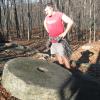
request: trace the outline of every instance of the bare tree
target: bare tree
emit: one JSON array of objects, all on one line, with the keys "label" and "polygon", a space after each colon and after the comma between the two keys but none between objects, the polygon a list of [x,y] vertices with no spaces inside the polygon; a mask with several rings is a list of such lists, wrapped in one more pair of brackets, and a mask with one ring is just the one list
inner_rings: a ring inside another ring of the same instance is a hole
[{"label": "bare tree", "polygon": [[90,1],[90,26],[89,30],[90,30],[89,43],[91,43],[91,40],[92,36],[91,38],[92,34],[92,28],[91,30],[92,21],[92,0],[88,0]]},{"label": "bare tree", "polygon": [[7,18],[6,22],[7,28],[7,35],[6,33],[7,39],[9,39],[10,33],[10,11],[9,7],[10,3],[10,0],[7,0]]},{"label": "bare tree", "polygon": [[1,26],[1,4],[0,6],[0,28]]},{"label": "bare tree", "polygon": [[96,5],[95,7],[95,0],[94,0],[94,4],[93,9],[94,7],[93,11],[94,9],[94,17],[93,15],[94,19],[93,17],[94,21],[94,39],[93,39],[95,43],[96,37],[96,24],[95,19],[96,21],[95,9]]},{"label": "bare tree", "polygon": [[16,25],[17,37],[20,38],[20,33],[19,24],[17,12],[16,4],[15,0],[13,0],[14,4],[14,11],[15,21]]},{"label": "bare tree", "polygon": [[32,32],[32,18],[31,16],[32,12],[32,6],[29,0],[28,1],[28,40],[30,40]]}]

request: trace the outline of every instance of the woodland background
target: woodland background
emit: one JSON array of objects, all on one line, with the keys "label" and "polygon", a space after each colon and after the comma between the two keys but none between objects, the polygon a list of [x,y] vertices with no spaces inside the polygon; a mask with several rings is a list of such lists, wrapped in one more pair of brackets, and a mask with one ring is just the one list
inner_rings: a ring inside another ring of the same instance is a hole
[{"label": "woodland background", "polygon": [[[6,42],[13,42],[25,45],[26,46],[32,47],[32,51],[34,47],[35,48],[43,52],[44,48],[45,50],[45,45],[44,47],[47,37],[47,33],[44,28],[43,23],[45,16],[44,9],[44,5],[48,2],[54,2],[56,7],[74,20],[74,24],[71,31],[67,35],[68,42],[69,42],[73,50],[75,50],[79,47],[85,43],[90,42],[94,42],[100,40],[100,0],[0,0],[0,76],[2,76],[2,73],[5,62],[11,59],[18,57],[29,56],[31,55],[32,57],[31,51],[30,54],[25,54],[24,50],[22,50],[24,47],[19,45],[20,49],[22,49],[18,51],[13,49],[9,50],[9,47],[8,50],[4,44]],[[11,97],[11,96],[2,86],[0,82],[0,100],[19,100],[14,98],[16,97]],[[94,94],[97,94],[97,90],[95,91],[90,89],[89,93],[92,92],[91,99],[94,100],[94,99],[99,100],[100,98],[98,99],[95,98]],[[100,70],[97,70],[100,77]],[[99,52],[98,59],[100,58],[100,54]],[[77,55],[75,55],[75,58],[77,58]],[[88,93],[88,91],[86,90],[84,91]],[[87,90],[87,86],[86,88],[82,87]],[[2,46],[2,42],[3,44],[5,46]],[[100,89],[96,86],[95,84],[96,88]],[[99,41],[98,44],[99,45],[100,45]],[[95,48],[99,48],[98,46]],[[100,91],[98,92],[99,94],[100,92]],[[97,76],[97,71],[96,74]],[[83,96],[86,97],[88,96]],[[0,80],[1,82],[1,78]]]},{"label": "woodland background", "polygon": [[35,0],[37,1],[31,0],[0,0],[0,40],[1,42],[5,40],[7,41],[15,38],[19,38],[24,39],[31,40],[35,34],[38,34],[39,37],[45,37],[47,33],[45,31],[43,26],[43,22],[45,17],[44,10],[44,5],[48,2],[54,2],[56,7],[61,11],[68,15],[70,17],[74,20],[74,25],[71,31],[67,36],[70,41],[75,39],[89,41],[94,40],[92,41],[99,40],[100,38],[100,20],[99,22],[100,16],[100,0]]}]

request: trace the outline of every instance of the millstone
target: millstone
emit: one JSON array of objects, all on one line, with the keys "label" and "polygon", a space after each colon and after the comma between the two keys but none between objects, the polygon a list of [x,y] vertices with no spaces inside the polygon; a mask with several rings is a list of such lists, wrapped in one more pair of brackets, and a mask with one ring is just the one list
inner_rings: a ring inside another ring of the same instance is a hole
[{"label": "millstone", "polygon": [[14,96],[22,100],[59,100],[59,90],[63,83],[68,80],[71,76],[71,73],[67,70],[63,68],[56,64],[52,63],[48,63],[47,61],[39,60],[34,60],[31,58],[25,58],[19,57],[21,58],[16,58],[7,62],[4,67],[4,69],[2,77],[2,84],[7,91],[8,91]]}]

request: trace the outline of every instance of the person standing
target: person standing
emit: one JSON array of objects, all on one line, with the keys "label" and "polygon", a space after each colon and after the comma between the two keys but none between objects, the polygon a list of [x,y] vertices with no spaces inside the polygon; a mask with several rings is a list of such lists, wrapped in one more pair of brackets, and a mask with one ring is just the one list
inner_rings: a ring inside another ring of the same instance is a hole
[{"label": "person standing", "polygon": [[[65,66],[65,68],[69,69],[71,68],[70,65],[68,57],[66,53],[66,51],[63,45],[61,45],[63,44],[59,42],[59,38],[64,38],[66,35],[70,30],[73,24],[73,20],[65,14],[63,12],[57,11],[56,11],[54,6],[53,3],[48,3],[45,8],[46,18],[45,16],[44,22],[44,26],[46,30],[48,33],[49,39],[52,44],[50,48],[51,55],[54,54],[56,58],[59,63],[60,64]],[[68,25],[67,26],[66,28],[64,27],[64,23]]]}]

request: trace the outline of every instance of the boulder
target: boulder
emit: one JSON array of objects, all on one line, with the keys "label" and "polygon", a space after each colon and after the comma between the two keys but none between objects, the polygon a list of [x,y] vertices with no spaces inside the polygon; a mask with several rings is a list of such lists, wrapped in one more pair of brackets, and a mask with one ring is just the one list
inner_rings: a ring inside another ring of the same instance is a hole
[{"label": "boulder", "polygon": [[42,60],[34,60],[30,57],[18,57],[20,58],[16,58],[9,61],[5,64],[2,77],[2,84],[6,90],[12,94],[12,96],[16,97],[17,98],[23,100],[60,100],[60,89],[64,83],[65,82],[69,79],[72,75],[69,71],[54,63],[50,63],[46,61]]}]

